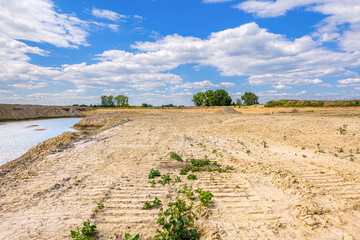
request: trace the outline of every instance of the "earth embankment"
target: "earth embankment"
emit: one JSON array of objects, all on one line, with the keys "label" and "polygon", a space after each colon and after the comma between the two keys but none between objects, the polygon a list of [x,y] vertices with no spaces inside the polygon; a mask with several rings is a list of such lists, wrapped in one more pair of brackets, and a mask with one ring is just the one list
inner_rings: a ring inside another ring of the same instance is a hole
[{"label": "earth embankment", "polygon": [[72,117],[77,117],[81,116],[83,111],[86,111],[86,108],[67,106],[52,106],[30,105],[6,104],[0,104],[0,121],[26,120],[30,119],[49,118]]}]

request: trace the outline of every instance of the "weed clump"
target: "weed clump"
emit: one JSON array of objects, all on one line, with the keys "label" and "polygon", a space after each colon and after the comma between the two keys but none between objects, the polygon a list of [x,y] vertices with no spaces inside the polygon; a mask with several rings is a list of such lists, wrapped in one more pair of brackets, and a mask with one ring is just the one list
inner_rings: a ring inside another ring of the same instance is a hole
[{"label": "weed clump", "polygon": [[161,174],[159,170],[157,170],[151,169],[149,175],[149,179],[153,179],[157,176],[161,176]]},{"label": "weed clump", "polygon": [[160,178],[162,178],[162,180],[157,181],[164,186],[167,184],[169,184],[172,180],[169,175],[164,175]]},{"label": "weed clump", "polygon": [[125,239],[128,240],[139,240],[140,235],[138,234],[134,237],[132,237],[132,235],[128,233],[125,234]]},{"label": "weed clump", "polygon": [[191,159],[191,163],[192,165],[197,167],[201,167],[205,165],[209,165],[210,164],[210,160],[206,159]]},{"label": "weed clump", "polygon": [[337,129],[340,133],[341,134],[345,134],[345,133],[347,130],[348,125],[346,124],[343,125],[343,126]]},{"label": "weed clump", "polygon": [[170,157],[171,158],[178,161],[183,162],[183,159],[180,157],[182,156],[180,156],[174,152],[169,153],[171,154]]},{"label": "weed clump", "polygon": [[162,205],[162,204],[161,200],[156,197],[155,196],[155,200],[151,202],[150,201],[146,201],[143,206],[142,209],[145,210],[146,210],[158,207]]},{"label": "weed clump", "polygon": [[197,176],[193,174],[190,174],[186,177],[190,180],[196,180],[197,178]]},{"label": "weed clump", "polygon": [[90,225],[90,220],[87,221],[83,223],[84,227],[83,227],[80,232],[79,228],[77,231],[71,231],[71,237],[75,240],[91,240],[95,231],[96,227],[96,225]]},{"label": "weed clump", "polygon": [[165,212],[162,207],[161,209],[157,223],[162,226],[162,231],[157,230],[158,234],[153,238],[159,240],[178,239],[182,239],[195,240],[199,239],[200,234],[197,229],[194,225],[195,220],[197,220],[197,216],[193,211],[193,203],[187,205],[186,201],[182,199],[177,199],[176,202],[169,203],[169,207]]},{"label": "weed clump", "polygon": [[209,205],[211,200],[213,196],[213,194],[209,191],[204,191],[200,188],[199,187],[196,191],[198,194],[199,192],[199,199],[201,203],[202,206],[207,206]]}]

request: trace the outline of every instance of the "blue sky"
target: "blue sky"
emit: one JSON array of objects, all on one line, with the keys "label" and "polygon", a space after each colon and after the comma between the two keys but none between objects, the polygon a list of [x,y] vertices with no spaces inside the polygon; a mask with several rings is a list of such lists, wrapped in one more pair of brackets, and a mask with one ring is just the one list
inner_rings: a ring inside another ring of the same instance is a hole
[{"label": "blue sky", "polygon": [[32,0],[0,1],[0,103],[17,103],[61,105],[76,104],[98,104],[101,95],[127,94],[131,105],[140,105],[144,103],[159,105],[172,103],[178,105],[191,105],[192,94],[201,91],[221,88],[228,91],[234,100],[247,91],[256,92],[262,104],[273,99],[349,99],[360,98],[360,2],[356,0],[204,0],[94,0],[88,1]]}]

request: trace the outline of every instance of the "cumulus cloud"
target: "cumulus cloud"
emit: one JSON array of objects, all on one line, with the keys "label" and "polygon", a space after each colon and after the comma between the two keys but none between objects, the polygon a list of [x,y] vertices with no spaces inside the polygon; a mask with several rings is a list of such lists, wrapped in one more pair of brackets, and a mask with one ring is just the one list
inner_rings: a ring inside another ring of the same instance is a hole
[{"label": "cumulus cloud", "polygon": [[273,88],[281,90],[282,89],[291,89],[292,87],[280,84],[280,85],[273,86]]},{"label": "cumulus cloud", "polygon": [[59,47],[76,47],[79,45],[87,45],[86,38],[89,34],[82,29],[87,26],[87,22],[81,20],[73,15],[55,12],[55,7],[52,1],[46,0],[18,0],[14,1],[0,0],[0,33],[12,39],[33,41],[34,42],[49,43]]},{"label": "cumulus cloud", "polygon": [[183,84],[179,85],[175,85],[174,87],[170,88],[171,90],[182,89],[203,89],[203,90],[211,88],[217,88],[221,86],[217,84],[213,84],[211,81],[207,80],[203,80],[205,81],[197,82],[187,82]]},{"label": "cumulus cloud", "polygon": [[120,21],[126,18],[127,16],[120,14],[117,13],[112,11],[107,10],[103,10],[95,8],[93,8],[91,12],[93,16],[100,18],[101,18],[113,21],[115,22]]},{"label": "cumulus cloud", "polygon": [[167,36],[155,42],[151,42],[137,43],[132,47],[141,51],[137,56],[148,60],[153,59],[151,62],[161,63],[156,68],[165,67],[162,70],[173,68],[179,64],[194,63],[200,66],[211,66],[219,70],[222,76],[249,76],[249,83],[254,85],[267,84],[318,84],[323,82],[320,78],[328,76],[354,74],[347,68],[359,66],[360,62],[358,58],[359,54],[351,54],[331,51],[321,48],[317,44],[310,36],[306,36],[293,40],[289,40],[284,35],[270,33],[265,29],[261,28],[255,23],[249,23],[236,28],[229,29],[211,34],[209,38],[204,40],[192,37],[184,37],[177,35]]},{"label": "cumulus cloud", "polygon": [[312,11],[320,13],[326,16],[322,21],[317,24],[318,31],[312,35],[316,37],[321,41],[327,42],[328,41],[338,41],[343,50],[348,51],[353,51],[360,50],[360,45],[358,39],[360,35],[360,1],[354,0],[304,0],[300,1],[286,0],[266,1],[262,0],[248,0],[237,5],[236,7],[246,12],[254,14],[259,17],[275,17],[285,15],[286,12],[297,8],[304,8],[308,11]]},{"label": "cumulus cloud", "polygon": [[237,84],[230,82],[221,82],[220,85],[225,87],[226,88],[230,88],[235,86]]}]

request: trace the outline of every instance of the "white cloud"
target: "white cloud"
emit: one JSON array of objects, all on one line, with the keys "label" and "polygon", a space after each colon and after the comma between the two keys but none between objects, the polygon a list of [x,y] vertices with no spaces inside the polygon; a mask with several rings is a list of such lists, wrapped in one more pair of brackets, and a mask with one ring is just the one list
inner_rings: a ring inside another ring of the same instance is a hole
[{"label": "white cloud", "polygon": [[236,84],[231,82],[221,82],[220,85],[225,87],[228,88],[234,87]]},{"label": "white cloud", "polygon": [[338,80],[338,83],[343,84],[360,84],[360,78],[347,78],[349,79]]},{"label": "white cloud", "polygon": [[82,29],[87,26],[87,23],[72,15],[56,12],[54,4],[49,0],[18,0],[14,1],[0,0],[0,34],[13,39],[22,40],[26,40],[36,42],[49,43],[59,47],[76,47],[79,45],[87,45],[86,38],[88,33]]},{"label": "white cloud", "polygon": [[91,12],[95,17],[101,18],[109,20],[116,22],[120,21],[126,18],[127,18],[127,16],[120,14],[117,13],[112,11],[107,10],[103,10],[95,8],[93,8]]},{"label": "white cloud", "polygon": [[360,44],[358,40],[360,35],[360,1],[354,0],[303,0],[299,1],[289,0],[263,1],[265,0],[248,0],[237,5],[236,7],[246,12],[255,14],[259,17],[275,17],[283,15],[288,11],[298,8],[304,8],[308,11],[312,11],[320,13],[326,16],[317,26],[318,30],[313,35],[321,41],[338,41],[343,50],[348,51],[353,51],[360,50]]},{"label": "white cloud", "polygon": [[217,88],[221,86],[217,84],[213,84],[211,81],[207,80],[203,80],[205,81],[197,82],[187,82],[183,84],[179,85],[175,85],[174,87],[170,88],[170,90],[183,89],[203,89],[203,90],[211,88]]},{"label": "white cloud", "polygon": [[280,84],[280,85],[273,86],[273,88],[281,90],[279,89],[291,89],[292,87]]}]

